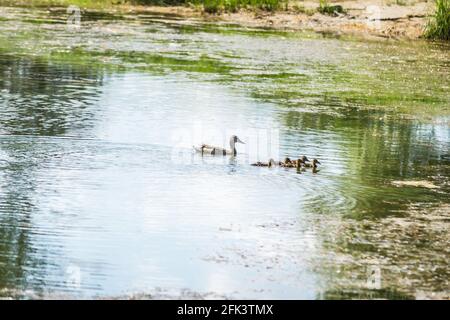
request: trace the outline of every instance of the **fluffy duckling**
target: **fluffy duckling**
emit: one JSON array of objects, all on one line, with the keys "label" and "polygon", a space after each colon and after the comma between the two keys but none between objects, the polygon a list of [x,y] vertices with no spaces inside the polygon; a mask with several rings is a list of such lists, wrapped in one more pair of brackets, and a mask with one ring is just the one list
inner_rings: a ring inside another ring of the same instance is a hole
[{"label": "fluffy duckling", "polygon": [[266,162],[259,162],[259,161],[255,163],[250,164],[253,166],[264,167],[271,167],[276,165],[276,162],[272,159],[270,159],[269,162],[265,163]]},{"label": "fluffy duckling", "polygon": [[286,157],[284,161],[285,162],[281,162],[278,164],[282,167],[292,168],[296,166],[297,165],[293,162],[295,161],[290,160],[290,158]]},{"label": "fluffy duckling", "polygon": [[305,163],[304,166],[306,168],[310,168],[317,169],[317,164],[321,164],[322,163],[318,160],[317,159],[313,159],[312,163]]},{"label": "fluffy duckling", "polygon": [[305,163],[310,161],[309,160],[306,156],[302,156],[301,158],[296,161],[301,163],[299,164],[302,165],[307,164]]},{"label": "fluffy duckling", "polygon": [[302,157],[296,160],[291,160],[288,158],[286,159],[289,159],[289,163],[288,163],[287,167],[292,167],[299,168],[304,164],[307,162],[309,162],[309,160],[306,156],[302,156]]}]

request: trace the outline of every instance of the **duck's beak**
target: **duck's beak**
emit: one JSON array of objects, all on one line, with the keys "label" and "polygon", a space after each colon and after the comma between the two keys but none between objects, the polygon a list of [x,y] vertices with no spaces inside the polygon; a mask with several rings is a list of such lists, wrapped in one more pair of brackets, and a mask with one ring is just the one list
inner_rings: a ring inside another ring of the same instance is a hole
[{"label": "duck's beak", "polygon": [[306,162],[310,162],[310,160],[305,156],[304,162],[305,161]]},{"label": "duck's beak", "polygon": [[317,160],[316,163],[321,164],[321,162]]},{"label": "duck's beak", "polygon": [[236,142],[240,143],[245,144],[245,142],[241,141],[237,136],[237,141]]}]

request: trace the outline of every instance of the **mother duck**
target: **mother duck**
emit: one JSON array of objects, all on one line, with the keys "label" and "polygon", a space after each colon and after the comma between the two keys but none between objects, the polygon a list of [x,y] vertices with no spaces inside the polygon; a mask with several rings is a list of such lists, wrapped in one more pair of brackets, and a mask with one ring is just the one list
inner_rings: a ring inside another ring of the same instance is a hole
[{"label": "mother duck", "polygon": [[239,139],[236,135],[232,135],[230,138],[230,150],[225,149],[220,147],[210,146],[212,145],[202,144],[203,145],[196,147],[197,146],[192,147],[198,152],[202,153],[202,155],[204,154],[217,155],[231,155],[235,156],[237,153],[235,146],[236,143],[240,143],[245,144],[244,142]]}]

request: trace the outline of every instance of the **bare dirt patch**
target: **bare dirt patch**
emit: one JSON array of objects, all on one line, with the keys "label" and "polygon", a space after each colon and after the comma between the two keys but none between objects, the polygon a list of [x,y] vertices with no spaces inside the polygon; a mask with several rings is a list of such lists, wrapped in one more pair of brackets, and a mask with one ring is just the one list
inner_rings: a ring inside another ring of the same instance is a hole
[{"label": "bare dirt patch", "polygon": [[357,0],[353,1],[331,1],[330,5],[341,5],[345,12],[328,15],[317,12],[319,1],[305,1],[289,2],[289,6],[284,10],[273,12],[267,12],[255,10],[241,10],[235,13],[207,14],[198,8],[188,7],[127,6],[121,8],[131,12],[136,11],[175,15],[188,18],[201,18],[209,21],[222,22],[250,27],[258,27],[288,30],[309,30],[317,32],[338,35],[354,35],[371,38],[390,38],[417,39],[422,36],[429,15],[433,12],[434,6],[432,2],[422,1],[412,1],[408,2],[398,1],[374,1]]}]

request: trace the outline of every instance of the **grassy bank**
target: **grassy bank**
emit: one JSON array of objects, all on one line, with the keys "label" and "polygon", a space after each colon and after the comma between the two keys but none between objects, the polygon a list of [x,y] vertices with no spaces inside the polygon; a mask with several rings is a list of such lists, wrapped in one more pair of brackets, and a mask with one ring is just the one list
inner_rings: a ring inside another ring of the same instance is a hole
[{"label": "grassy bank", "polygon": [[126,4],[126,1],[114,0],[0,0],[0,5],[7,6],[39,7],[52,6],[66,6],[73,5],[78,6],[82,8],[90,8],[95,9],[109,7],[120,4]]},{"label": "grassy bank", "polygon": [[432,18],[429,22],[426,28],[425,35],[427,38],[431,39],[450,40],[450,0],[436,0],[436,10]]},{"label": "grassy bank", "polygon": [[203,5],[204,11],[209,13],[228,12],[236,12],[243,8],[255,8],[267,11],[274,11],[281,8],[283,4],[288,2],[284,0],[193,0],[199,5]]},{"label": "grassy bank", "polygon": [[245,8],[249,9],[253,8],[268,11],[274,11],[280,8],[287,3],[287,0],[31,0],[27,1],[23,0],[0,0],[0,5],[29,6],[64,6],[75,5],[84,8],[91,8],[95,9],[112,7],[120,5],[142,5],[165,6],[170,6],[177,5],[182,6],[193,5],[198,6],[203,8],[205,12],[211,13],[230,12],[236,12],[241,9]]}]

